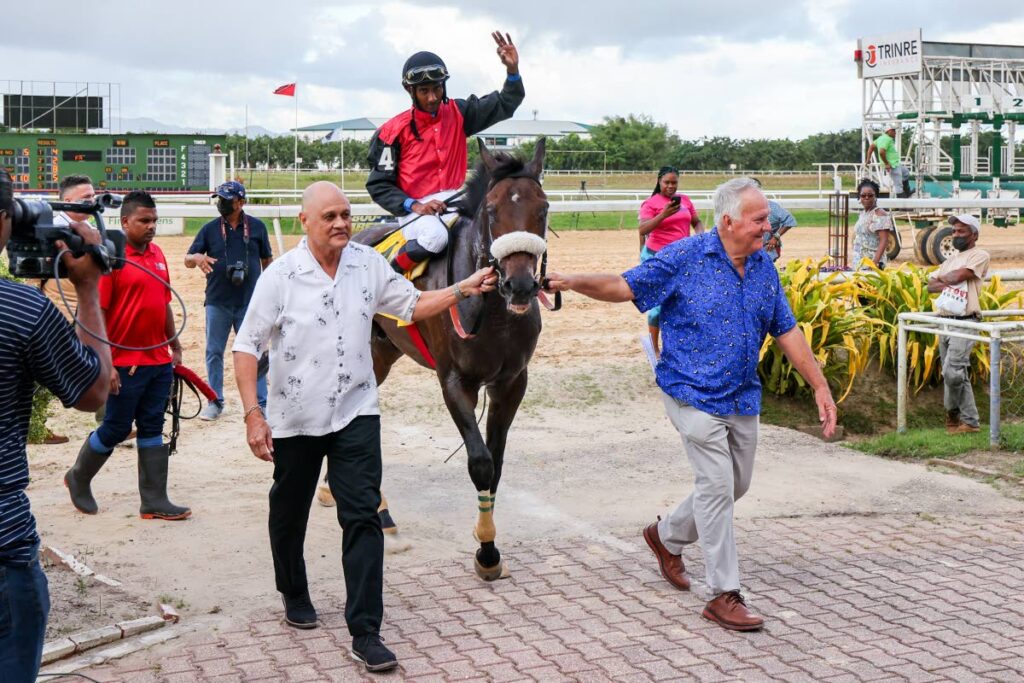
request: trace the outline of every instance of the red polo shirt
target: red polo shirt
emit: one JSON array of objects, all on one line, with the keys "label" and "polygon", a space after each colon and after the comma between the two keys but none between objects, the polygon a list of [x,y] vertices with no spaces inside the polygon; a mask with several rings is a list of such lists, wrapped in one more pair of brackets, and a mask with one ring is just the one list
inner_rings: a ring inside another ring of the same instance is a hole
[{"label": "red polo shirt", "polygon": [[[126,263],[124,267],[102,277],[99,284],[100,304],[104,312],[108,338],[114,343],[135,347],[146,347],[166,342],[167,338],[165,330],[167,305],[171,300],[171,291],[156,279],[138,268]],[[160,365],[171,362],[170,350],[166,344],[147,351],[128,351],[111,347],[113,365],[117,367]],[[150,243],[142,252],[138,251],[130,244],[126,244],[126,260],[144,267],[169,283],[169,272],[164,254],[155,243]]]}]

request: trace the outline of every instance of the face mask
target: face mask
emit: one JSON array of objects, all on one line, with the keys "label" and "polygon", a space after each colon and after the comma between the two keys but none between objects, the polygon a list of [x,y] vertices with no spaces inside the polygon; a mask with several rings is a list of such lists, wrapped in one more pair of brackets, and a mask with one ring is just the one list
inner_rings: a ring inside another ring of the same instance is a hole
[{"label": "face mask", "polygon": [[233,200],[222,198],[224,197],[219,197],[217,201],[217,209],[221,216],[226,217],[230,215],[234,212]]},{"label": "face mask", "polygon": [[964,237],[954,237],[952,240],[952,244],[954,248],[961,252],[966,251],[969,247],[969,243],[968,238]]}]

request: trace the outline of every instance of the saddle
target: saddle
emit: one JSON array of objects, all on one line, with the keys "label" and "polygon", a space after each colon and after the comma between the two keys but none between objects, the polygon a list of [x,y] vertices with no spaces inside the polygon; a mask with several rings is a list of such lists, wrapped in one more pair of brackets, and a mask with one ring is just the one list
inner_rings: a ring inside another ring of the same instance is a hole
[{"label": "saddle", "polygon": [[[407,242],[397,221],[387,221],[361,231],[351,238],[356,242],[372,247],[390,262],[394,254]],[[423,274],[430,262],[446,253],[447,249],[434,256],[430,260],[419,263],[415,267],[404,272],[404,276],[411,281]],[[450,232],[460,217],[460,216],[454,212],[440,217]]]},{"label": "saddle", "polygon": [[[353,238],[354,241],[372,247],[391,263],[393,257],[407,241],[397,221],[389,221],[357,233]],[[413,281],[425,272],[430,262],[447,253],[447,246],[445,250],[426,261],[420,262],[410,269],[405,270],[403,274],[406,279]],[[453,213],[441,217],[442,221],[450,232],[460,218],[459,214]],[[414,324],[385,314],[380,314],[395,319],[399,327],[406,327]]]}]

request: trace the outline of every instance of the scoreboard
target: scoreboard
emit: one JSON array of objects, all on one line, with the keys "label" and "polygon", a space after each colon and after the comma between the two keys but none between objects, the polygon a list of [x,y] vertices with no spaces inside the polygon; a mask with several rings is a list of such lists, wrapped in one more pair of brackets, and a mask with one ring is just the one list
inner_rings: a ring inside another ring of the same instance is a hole
[{"label": "scoreboard", "polygon": [[209,189],[209,157],[217,143],[226,148],[226,138],[222,135],[187,135],[129,134],[121,135],[0,133],[0,167],[6,168],[11,175],[16,191],[56,191],[62,177],[74,174],[88,175],[98,190],[125,191],[136,189],[155,191],[205,191]]}]

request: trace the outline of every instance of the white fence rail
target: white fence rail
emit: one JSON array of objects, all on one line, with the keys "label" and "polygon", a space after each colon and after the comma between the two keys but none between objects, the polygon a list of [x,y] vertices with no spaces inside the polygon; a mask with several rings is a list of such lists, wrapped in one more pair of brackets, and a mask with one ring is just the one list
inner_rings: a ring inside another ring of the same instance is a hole
[{"label": "white fence rail", "polygon": [[982,311],[982,322],[944,318],[934,313],[901,313],[898,317],[897,410],[897,431],[903,433],[907,428],[908,373],[909,369],[907,351],[908,332],[912,332],[968,339],[987,345],[989,350],[990,374],[989,402],[990,406],[989,434],[990,446],[996,449],[1000,441],[1002,399],[1002,344],[1024,342],[1024,322],[1000,320],[1009,317],[1024,317],[1024,310],[1014,310]]}]

